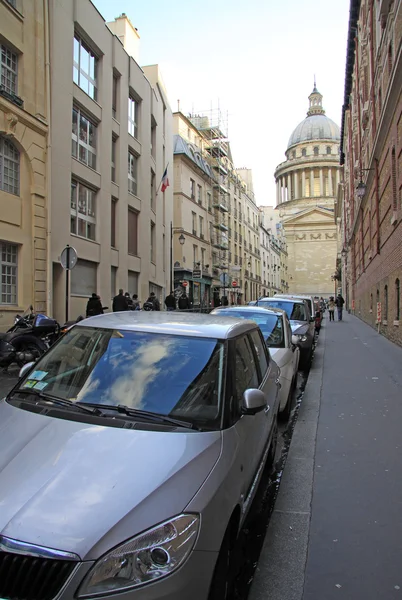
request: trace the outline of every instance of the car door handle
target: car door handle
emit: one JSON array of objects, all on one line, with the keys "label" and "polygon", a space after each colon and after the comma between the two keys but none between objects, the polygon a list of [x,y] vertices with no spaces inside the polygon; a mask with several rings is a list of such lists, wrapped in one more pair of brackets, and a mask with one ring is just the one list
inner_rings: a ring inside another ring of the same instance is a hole
[{"label": "car door handle", "polygon": [[265,414],[266,414],[270,411],[270,407],[268,404],[264,410]]}]

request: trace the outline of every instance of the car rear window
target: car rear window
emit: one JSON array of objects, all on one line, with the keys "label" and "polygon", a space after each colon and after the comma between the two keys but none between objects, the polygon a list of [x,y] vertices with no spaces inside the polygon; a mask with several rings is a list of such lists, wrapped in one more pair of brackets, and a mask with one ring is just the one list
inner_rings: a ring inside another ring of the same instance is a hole
[{"label": "car rear window", "polygon": [[275,308],[279,308],[283,310],[287,313],[289,319],[292,320],[307,321],[306,309],[304,303],[300,302],[285,301],[277,300],[258,300],[258,306]]},{"label": "car rear window", "polygon": [[223,315],[226,316],[253,320],[259,327],[268,346],[273,347],[284,347],[284,336],[282,315],[276,315],[263,311],[256,311],[236,309],[230,309],[219,309],[219,316]]}]

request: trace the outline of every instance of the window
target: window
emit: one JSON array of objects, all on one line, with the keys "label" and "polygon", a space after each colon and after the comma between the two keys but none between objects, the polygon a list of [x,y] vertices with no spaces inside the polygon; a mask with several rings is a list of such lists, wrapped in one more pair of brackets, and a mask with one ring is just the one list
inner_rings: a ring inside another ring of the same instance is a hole
[{"label": "window", "polygon": [[205,248],[201,248],[201,263],[203,270],[205,266],[205,252],[206,252]]},{"label": "window", "polygon": [[97,99],[97,66],[98,60],[90,48],[75,34],[74,41],[73,72],[73,80],[82,90],[95,100]]},{"label": "window", "polygon": [[79,109],[73,108],[72,115],[72,155],[86,165],[94,169],[96,168],[96,127]]},{"label": "window", "polygon": [[304,147],[302,150],[302,156],[305,157],[306,155],[306,150]]},{"label": "window", "polygon": [[246,335],[236,340],[235,345],[235,362],[236,366],[235,371],[235,386],[238,406],[241,406],[242,401],[245,390],[259,387],[257,368],[249,339]]},{"label": "window", "polygon": [[151,185],[150,194],[151,198],[150,199],[151,208],[155,213],[156,211],[156,198],[155,179],[155,174],[151,169],[151,178],[150,187]]},{"label": "window", "polygon": [[95,213],[95,198],[96,194],[93,190],[72,179],[71,186],[71,233],[91,240],[95,240],[95,226],[96,222]]},{"label": "window", "polygon": [[392,196],[393,212],[397,211],[398,204],[397,193],[397,181],[396,162],[396,158],[395,147],[393,147],[392,150],[391,160],[392,160],[391,170],[392,184]]},{"label": "window", "polygon": [[117,236],[116,237],[117,216],[117,200],[116,198],[112,198],[111,203],[111,247],[116,248],[116,242]]},{"label": "window", "polygon": [[16,8],[16,0],[6,0],[12,7],[13,5],[13,8]]},{"label": "window", "polygon": [[388,74],[390,75],[392,71],[393,63],[393,57],[392,42],[391,42],[388,49]]},{"label": "window", "polygon": [[130,208],[128,210],[128,253],[136,256],[138,252],[138,213]]},{"label": "window", "polygon": [[327,146],[326,151],[326,152],[329,156],[331,153],[331,147],[329,146]]},{"label": "window", "polygon": [[133,136],[134,138],[138,138],[138,102],[134,98],[130,96],[128,100],[128,130],[129,134]]},{"label": "window", "polygon": [[151,244],[150,253],[150,258],[151,262],[155,264],[156,262],[156,228],[155,223],[151,222],[150,229],[150,240]]},{"label": "window", "polygon": [[134,271],[129,270],[128,273],[128,291],[132,297],[133,294],[138,294],[138,279],[139,273]]},{"label": "window", "polygon": [[259,363],[261,375],[261,380],[264,379],[267,372],[268,366],[268,357],[266,348],[265,344],[262,339],[259,331],[253,331],[250,335],[251,340],[254,344],[255,352]]},{"label": "window", "polygon": [[112,298],[116,295],[117,289],[117,267],[113,266],[111,268],[111,293],[110,297]]},{"label": "window", "polygon": [[190,191],[191,199],[195,199],[195,181],[192,179],[190,179]]},{"label": "window", "polygon": [[117,118],[118,96],[119,82],[119,78],[117,75],[113,75],[113,79],[112,98],[112,114],[113,118]]},{"label": "window", "polygon": [[137,195],[137,175],[138,159],[133,153],[129,151],[128,154],[128,191],[134,195]]},{"label": "window", "polygon": [[197,198],[198,204],[202,205],[202,188],[199,184],[197,187]]},{"label": "window", "polygon": [[75,267],[71,271],[71,294],[89,297],[97,288],[97,263],[81,259],[78,259]]},{"label": "window", "polygon": [[14,146],[12,142],[0,136],[0,190],[13,194],[19,195],[20,165],[20,155],[18,149]]},{"label": "window", "polygon": [[196,226],[197,228],[197,216],[195,212],[192,212],[192,231],[193,235],[197,235]]},{"label": "window", "polygon": [[116,181],[116,147],[117,139],[116,139],[112,137],[111,156],[111,181],[115,183]]},{"label": "window", "polygon": [[8,305],[17,305],[17,278],[18,256],[18,249],[17,245],[8,244],[4,242],[0,242],[0,266],[1,270],[0,289],[0,303]]},{"label": "window", "polygon": [[195,245],[193,245],[193,267],[195,267],[197,262],[198,262],[198,247]]},{"label": "window", "polygon": [[388,287],[389,286],[385,285],[384,290],[384,320],[387,321],[388,319]]},{"label": "window", "polygon": [[318,147],[314,147],[314,155],[317,156],[318,156],[319,152],[319,148]]},{"label": "window", "polygon": [[11,94],[17,94],[17,75],[18,59],[17,54],[11,51],[8,47],[3,44],[1,44],[0,81],[5,91]]},{"label": "window", "polygon": [[212,212],[212,196],[210,192],[207,192],[208,211],[211,212]]},{"label": "window", "polygon": [[399,321],[400,319],[400,280],[396,278],[395,285],[396,307],[396,313],[395,320]]},{"label": "window", "polygon": [[152,122],[151,127],[151,155],[155,160],[156,158],[156,123]]},{"label": "window", "polygon": [[201,216],[199,216],[199,237],[202,239],[204,239],[203,220],[203,217]]},{"label": "window", "polygon": [[292,158],[295,159],[296,157],[296,151],[292,151]]}]

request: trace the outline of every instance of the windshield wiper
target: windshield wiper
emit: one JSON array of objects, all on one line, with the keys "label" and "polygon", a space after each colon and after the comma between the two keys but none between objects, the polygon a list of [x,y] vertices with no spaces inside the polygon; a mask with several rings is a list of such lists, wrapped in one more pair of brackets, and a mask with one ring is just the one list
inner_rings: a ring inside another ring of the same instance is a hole
[{"label": "windshield wiper", "polygon": [[167,423],[181,427],[188,428],[198,428],[195,424],[170,417],[169,416],[144,410],[133,408],[123,405],[91,405],[94,406],[98,406],[103,410],[110,410],[118,412],[129,416],[142,418],[149,421],[150,420],[159,423]]},{"label": "windshield wiper", "polygon": [[87,407],[80,403],[74,402],[68,399],[58,397],[36,389],[34,388],[30,388],[26,389],[18,389],[13,392],[13,395],[18,393],[23,394],[29,395],[33,395],[45,401],[53,403],[57,405],[75,408],[93,415],[101,416],[103,415],[102,411],[95,407]]}]

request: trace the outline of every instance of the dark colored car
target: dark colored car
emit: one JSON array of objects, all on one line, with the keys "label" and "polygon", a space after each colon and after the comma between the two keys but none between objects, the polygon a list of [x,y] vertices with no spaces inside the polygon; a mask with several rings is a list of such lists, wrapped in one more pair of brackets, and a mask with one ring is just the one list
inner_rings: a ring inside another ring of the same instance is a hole
[{"label": "dark colored car", "polygon": [[286,312],[290,321],[292,332],[298,339],[298,344],[300,348],[300,369],[306,369],[309,367],[312,357],[315,327],[315,317],[310,314],[310,311],[306,300],[291,298],[265,297],[258,300],[256,304],[258,306],[274,308],[280,308]]}]

